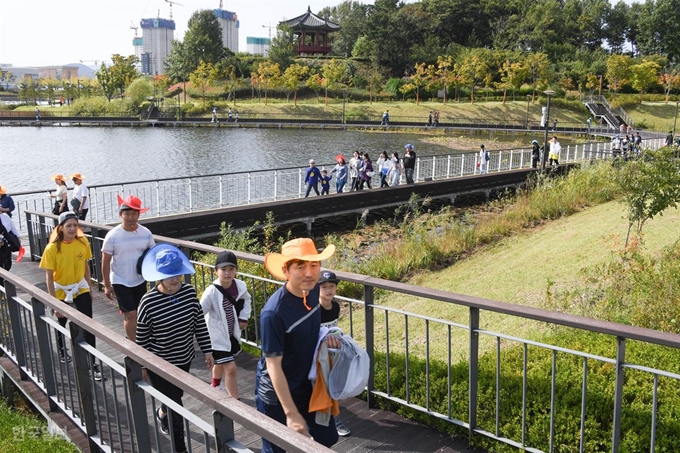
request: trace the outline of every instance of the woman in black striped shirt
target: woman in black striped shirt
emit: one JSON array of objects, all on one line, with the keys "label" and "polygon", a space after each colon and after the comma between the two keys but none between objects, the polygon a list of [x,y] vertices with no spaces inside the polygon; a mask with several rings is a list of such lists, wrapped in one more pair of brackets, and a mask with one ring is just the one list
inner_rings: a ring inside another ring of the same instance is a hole
[{"label": "woman in black striped shirt", "polygon": [[[202,309],[193,286],[183,283],[183,275],[196,273],[187,257],[175,246],[168,244],[159,244],[149,250],[145,256],[142,265],[142,274],[146,281],[158,281],[157,285],[144,295],[138,308],[137,331],[136,343],[188,373],[195,354],[193,343],[194,335],[205,357],[208,369],[212,369],[213,361],[210,337],[205,322]],[[149,370],[148,375],[153,387],[181,406],[184,391]],[[176,452],[185,452],[183,418],[172,411],[172,427]],[[163,433],[169,434],[167,407],[163,403],[156,413]]]}]

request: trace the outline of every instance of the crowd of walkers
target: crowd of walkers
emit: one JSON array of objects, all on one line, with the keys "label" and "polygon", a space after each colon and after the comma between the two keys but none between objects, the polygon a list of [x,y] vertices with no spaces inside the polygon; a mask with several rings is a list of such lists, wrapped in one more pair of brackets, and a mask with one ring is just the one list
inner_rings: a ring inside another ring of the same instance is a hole
[{"label": "crowd of walkers", "polygon": [[[313,191],[318,195],[329,195],[331,182],[334,176],[336,193],[359,191],[366,189],[372,189],[374,182],[379,182],[379,187],[394,187],[400,185],[402,174],[407,184],[414,184],[414,172],[416,161],[415,146],[409,143],[405,145],[405,156],[400,159],[398,152],[394,152],[390,155],[385,151],[381,152],[377,160],[373,162],[369,154],[355,151],[348,162],[343,154],[336,155],[336,166],[329,172],[324,168],[319,170],[314,159],[310,159],[309,166],[306,171],[304,182],[307,187],[305,198]],[[321,192],[318,190],[321,185]]]}]

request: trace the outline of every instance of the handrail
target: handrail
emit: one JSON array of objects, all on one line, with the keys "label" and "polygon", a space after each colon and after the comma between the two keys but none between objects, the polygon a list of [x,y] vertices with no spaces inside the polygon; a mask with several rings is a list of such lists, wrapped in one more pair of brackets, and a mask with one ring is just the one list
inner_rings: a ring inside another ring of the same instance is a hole
[{"label": "handrail", "polygon": [[[617,372],[613,408],[615,415],[611,430],[617,445],[621,427],[620,410],[623,404],[622,393],[626,383],[623,375],[626,368],[677,379],[678,373],[625,362],[625,341],[632,340],[674,348],[680,348],[680,335],[574,315],[417,286],[344,271],[335,271],[340,280],[364,287],[364,301],[341,298],[349,303],[350,331],[355,331],[366,343],[366,349],[374,364],[378,351],[382,350],[378,336],[384,334],[388,336],[384,340],[389,346],[389,332],[388,311],[394,317],[404,317],[407,327],[409,318],[414,329],[418,321],[434,325],[438,321],[430,316],[425,317],[402,310],[394,310],[381,304],[380,300],[390,300],[389,294],[404,295],[431,301],[467,307],[470,313],[469,324],[441,320],[441,325],[449,331],[449,361],[451,344],[451,329],[464,329],[470,340],[469,418],[465,421],[449,413],[439,413],[424,405],[411,402],[408,395],[409,376],[408,365],[406,371],[407,391],[405,399],[389,389],[389,359],[387,387],[376,387],[373,377],[369,378],[368,393],[369,406],[375,404],[375,397],[379,396],[469,429],[471,434],[481,435],[512,445],[519,445],[519,439],[509,439],[478,427],[476,409],[479,383],[475,371],[479,365],[479,336],[495,337],[499,349],[501,340],[549,350],[554,354],[571,354],[577,357],[616,365]],[[480,314],[488,312],[616,337],[619,348],[615,358],[599,356],[585,351],[573,351],[564,347],[521,338],[515,332],[510,335],[493,332],[480,326]],[[27,223],[31,226],[30,259],[39,258],[53,224],[54,215],[27,211]],[[156,236],[156,241],[172,243],[190,255],[220,252],[220,248],[195,242]],[[100,252],[100,239],[113,227],[82,221],[84,228],[91,230],[95,263]],[[268,295],[259,285],[270,285],[271,279],[252,276],[246,278],[261,281],[252,283],[253,294],[262,298]],[[205,272],[210,270],[211,266],[193,261],[198,270],[193,281],[197,287],[207,284],[197,278],[200,274],[205,281]],[[262,256],[235,251],[237,258],[262,266],[264,260]],[[136,362],[144,364],[147,358],[144,351],[134,350],[130,357]],[[209,404],[209,395],[199,389],[187,392]],[[363,329],[352,324],[352,316],[364,312]],[[253,299],[255,322],[257,326],[258,309],[265,301]],[[406,356],[410,356],[407,328],[404,341],[397,331],[400,342],[405,342]],[[11,274],[0,271],[0,277],[9,279],[10,283],[20,281]],[[373,300],[376,289],[386,294],[385,299]],[[75,323],[89,322],[89,318],[73,316]],[[256,328],[251,344],[257,345],[260,339]],[[38,294],[44,299],[47,295],[36,288],[29,294]],[[384,320],[374,314],[375,310],[385,312]],[[91,322],[93,334],[102,328]],[[94,278],[100,281],[99,271],[95,265]],[[171,382],[180,384],[185,381],[178,377]],[[57,302],[47,296],[46,305]],[[501,368],[497,367],[497,381],[501,378]],[[168,367],[151,369],[167,372]],[[555,434],[551,428],[550,437],[552,444]],[[521,442],[535,452],[540,450]],[[126,348],[126,341],[116,348]],[[429,361],[430,352],[423,352]],[[612,451],[617,452],[619,447],[613,446]],[[228,409],[217,404],[220,409]]]}]

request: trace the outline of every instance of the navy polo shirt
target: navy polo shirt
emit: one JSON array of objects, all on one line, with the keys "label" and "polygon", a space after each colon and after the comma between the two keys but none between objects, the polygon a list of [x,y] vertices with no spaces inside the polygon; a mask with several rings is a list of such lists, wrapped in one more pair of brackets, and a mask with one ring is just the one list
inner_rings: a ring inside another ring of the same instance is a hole
[{"label": "navy polo shirt", "polygon": [[306,309],[302,298],[296,296],[287,291],[284,285],[271,296],[263,308],[260,317],[261,346],[262,356],[258,364],[257,376],[259,377],[258,387],[258,394],[265,403],[272,405],[278,404],[278,400],[269,375],[266,369],[265,357],[275,357],[282,356],[282,368],[287,380],[291,395],[311,394],[312,386],[308,378],[308,374],[312,364],[320,330],[320,320],[319,289],[318,284],[307,296],[307,304],[312,310]]}]

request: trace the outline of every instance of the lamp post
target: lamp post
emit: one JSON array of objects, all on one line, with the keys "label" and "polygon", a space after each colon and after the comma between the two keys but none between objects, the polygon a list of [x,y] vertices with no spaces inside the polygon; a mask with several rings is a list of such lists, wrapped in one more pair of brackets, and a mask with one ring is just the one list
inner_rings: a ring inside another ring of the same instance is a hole
[{"label": "lamp post", "polygon": [[529,108],[530,102],[532,98],[532,95],[527,95],[527,101],[526,120],[526,125],[527,131],[529,128]]},{"label": "lamp post", "polygon": [[599,83],[598,91],[598,95],[601,96],[602,85],[602,81],[603,77],[602,75],[598,75]]},{"label": "lamp post", "polygon": [[345,109],[347,94],[347,87],[346,85],[343,89],[343,98],[342,117],[342,124],[345,124]]},{"label": "lamp post", "polygon": [[541,165],[541,169],[544,173],[546,167],[546,163],[548,156],[548,132],[549,126],[550,108],[550,104],[551,98],[556,92],[552,90],[547,90],[543,92],[547,97],[547,104],[545,121],[544,150]]},{"label": "lamp post", "polygon": [[678,115],[678,107],[680,103],[680,101],[676,101],[676,109],[674,121],[673,132],[673,136],[675,139],[676,135],[676,127]]}]

